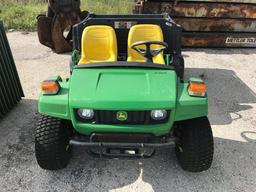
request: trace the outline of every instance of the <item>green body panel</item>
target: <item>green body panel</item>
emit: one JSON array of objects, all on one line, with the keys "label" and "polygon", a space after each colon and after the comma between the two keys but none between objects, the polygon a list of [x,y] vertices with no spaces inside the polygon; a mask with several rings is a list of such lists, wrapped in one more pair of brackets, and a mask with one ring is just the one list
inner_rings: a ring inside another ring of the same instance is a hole
[{"label": "green body panel", "polygon": [[191,119],[199,117],[203,117],[208,115],[208,98],[206,97],[193,97],[188,94],[188,83],[180,83],[178,87],[178,91],[177,104],[176,108],[175,121],[179,121],[184,120]]},{"label": "green body panel", "polygon": [[[97,68],[93,69],[75,69],[72,74],[70,86],[70,108],[73,125],[78,132],[88,135],[94,132],[112,132],[145,133],[151,133],[155,135],[165,134],[169,132],[174,122],[174,112],[176,105],[176,94],[177,96],[176,88],[177,78],[175,72],[171,70],[135,69],[105,68]],[[73,112],[76,108],[85,108],[101,110],[142,110],[165,109],[173,111],[168,123],[158,125],[104,125],[86,124],[77,122]]]},{"label": "green body panel", "polygon": [[77,108],[84,108],[104,110],[141,110],[164,109],[174,109],[176,104],[176,86],[177,80],[175,72],[171,70],[134,69],[116,69],[110,68],[106,69],[102,68],[88,69],[75,69],[70,80],[70,106],[71,110]]},{"label": "green body panel", "polygon": [[[208,115],[208,102],[207,98],[193,97],[189,96],[187,91],[188,83],[181,83],[177,77],[175,71],[171,70],[153,69],[131,68],[80,68],[74,69],[69,82],[60,82],[61,90],[57,95],[48,96],[41,94],[39,100],[39,112],[43,114],[52,116],[58,118],[71,120],[74,128],[81,134],[89,135],[96,132],[140,133],[150,133],[156,136],[168,134],[176,121],[179,121]],[[78,108],[82,108],[102,110],[143,110],[164,109],[172,111],[167,123],[155,125],[104,125],[81,123],[76,120],[74,112]]]},{"label": "green body panel", "polygon": [[47,115],[58,118],[64,119],[71,120],[70,116],[69,103],[69,82],[59,82],[61,88],[57,95],[44,95],[41,93],[40,92],[38,107],[39,112],[45,115]]}]

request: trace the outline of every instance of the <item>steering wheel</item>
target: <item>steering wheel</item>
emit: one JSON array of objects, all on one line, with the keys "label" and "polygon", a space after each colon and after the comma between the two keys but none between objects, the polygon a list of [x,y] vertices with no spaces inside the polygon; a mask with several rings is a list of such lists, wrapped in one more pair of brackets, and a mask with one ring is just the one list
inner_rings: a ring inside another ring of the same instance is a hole
[{"label": "steering wheel", "polygon": [[[168,44],[164,42],[160,41],[138,41],[140,42],[136,42],[131,45],[131,48],[138,52],[138,53],[144,57],[145,57],[147,62],[153,62],[153,57],[157,56],[159,54],[163,51],[168,48]],[[151,49],[151,45],[159,45],[162,47],[155,49]],[[141,45],[145,45],[146,47],[146,49],[140,48]]]}]

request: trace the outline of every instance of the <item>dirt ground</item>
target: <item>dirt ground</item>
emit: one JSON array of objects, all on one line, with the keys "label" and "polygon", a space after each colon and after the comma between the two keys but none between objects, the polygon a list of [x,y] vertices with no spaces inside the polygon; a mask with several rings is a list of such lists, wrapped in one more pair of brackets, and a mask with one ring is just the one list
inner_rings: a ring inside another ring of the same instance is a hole
[{"label": "dirt ground", "polygon": [[256,49],[209,50],[197,49],[184,51],[186,67],[186,76],[203,76],[207,83],[210,100],[210,111],[209,116],[212,126],[215,139],[215,152],[213,164],[210,170],[196,174],[183,171],[177,163],[173,149],[159,151],[152,159],[123,160],[100,159],[89,156],[84,148],[75,148],[73,157],[69,166],[65,170],[51,172],[40,169],[36,162],[34,154],[34,136],[35,124],[38,118],[37,107],[37,100],[40,82],[49,76],[58,74],[67,78],[69,74],[69,54],[57,55],[39,44],[35,33],[23,34],[17,32],[8,34],[9,39],[26,97],[4,119],[0,120],[0,192],[28,191],[43,192],[47,191],[52,192],[81,191],[94,192],[103,191],[148,192],[152,191],[159,192],[175,191],[190,192],[211,191],[236,192],[256,192],[256,79]]}]

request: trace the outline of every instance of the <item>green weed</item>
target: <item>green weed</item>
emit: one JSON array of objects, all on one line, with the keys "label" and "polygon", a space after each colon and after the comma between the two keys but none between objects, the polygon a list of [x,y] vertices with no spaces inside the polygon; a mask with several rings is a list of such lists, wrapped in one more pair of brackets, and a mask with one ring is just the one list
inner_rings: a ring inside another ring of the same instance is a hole
[{"label": "green weed", "polygon": [[[3,20],[6,29],[24,30],[29,31],[34,31],[36,28],[36,19],[37,15],[45,13],[47,9],[47,5],[46,0],[0,0],[0,19]],[[132,8],[134,1],[132,0],[81,0],[81,10],[85,10],[99,14],[127,14],[132,12]]]}]

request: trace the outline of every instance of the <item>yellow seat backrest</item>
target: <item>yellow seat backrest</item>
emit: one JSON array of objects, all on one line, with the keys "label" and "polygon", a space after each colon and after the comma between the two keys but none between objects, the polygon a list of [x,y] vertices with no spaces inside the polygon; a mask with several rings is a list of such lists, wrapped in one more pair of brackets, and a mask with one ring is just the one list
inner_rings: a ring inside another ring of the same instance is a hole
[{"label": "yellow seat backrest", "polygon": [[93,25],[95,26],[90,26],[85,28],[82,35],[81,50],[81,58],[79,62],[79,64],[85,64],[99,62],[113,62],[117,61],[117,41],[116,34],[113,28],[109,26],[101,25]]},{"label": "yellow seat backrest", "polygon": [[[131,48],[132,44],[136,42],[143,41],[164,41],[163,37],[163,33],[161,28],[157,25],[147,24],[139,24],[141,25],[136,25],[132,27],[131,27],[128,38],[128,63],[129,61],[138,62],[144,62],[147,60],[137,52]],[[160,53],[160,54],[156,56],[153,58],[153,62],[159,64],[165,64],[163,53]],[[151,49],[155,49],[161,47],[157,45],[153,45],[152,44]],[[146,48],[142,46],[141,46],[140,48]]]}]

